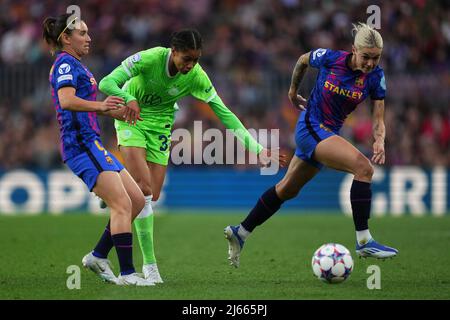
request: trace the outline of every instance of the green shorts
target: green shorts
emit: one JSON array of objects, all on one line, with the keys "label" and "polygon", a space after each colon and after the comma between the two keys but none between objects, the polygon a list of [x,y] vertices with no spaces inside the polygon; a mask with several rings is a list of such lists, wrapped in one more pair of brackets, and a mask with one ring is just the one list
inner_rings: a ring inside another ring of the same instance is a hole
[{"label": "green shorts", "polygon": [[128,147],[140,147],[146,149],[146,161],[166,166],[168,165],[170,153],[171,133],[171,127],[166,130],[159,128],[156,130],[152,130],[138,124],[132,126],[122,121],[115,121],[115,126],[117,134],[118,145]]}]

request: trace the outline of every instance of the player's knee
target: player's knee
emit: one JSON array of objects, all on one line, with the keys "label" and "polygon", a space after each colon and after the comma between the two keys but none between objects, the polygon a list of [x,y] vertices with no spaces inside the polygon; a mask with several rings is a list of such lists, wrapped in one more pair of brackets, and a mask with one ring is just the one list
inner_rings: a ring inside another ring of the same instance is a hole
[{"label": "player's knee", "polygon": [[146,196],[152,195],[152,192],[150,182],[145,179],[139,178],[138,179],[137,177],[136,182],[143,193],[145,197]]},{"label": "player's knee", "polygon": [[112,211],[116,214],[122,216],[129,216],[131,217],[132,206],[132,202],[128,194],[124,193],[124,194],[119,195],[114,199],[110,205],[109,205]]},{"label": "player's knee", "polygon": [[365,156],[361,154],[358,157],[355,168],[355,176],[356,176],[370,180],[372,179],[374,172],[374,168],[370,162]]}]

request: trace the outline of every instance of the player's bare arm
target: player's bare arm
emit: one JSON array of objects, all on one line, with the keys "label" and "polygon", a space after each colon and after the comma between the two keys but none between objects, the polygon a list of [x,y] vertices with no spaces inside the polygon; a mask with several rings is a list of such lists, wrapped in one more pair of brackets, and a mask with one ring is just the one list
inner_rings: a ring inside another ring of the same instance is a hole
[{"label": "player's bare arm", "polygon": [[97,111],[97,113],[98,115],[111,117],[111,118],[119,120],[123,120],[126,109],[126,108],[123,107],[115,110],[101,111]]},{"label": "player's bare arm", "polygon": [[[135,106],[136,104],[137,106],[137,101],[130,101],[126,106],[126,107],[122,105],[123,107],[116,109],[104,111],[98,111],[97,114],[110,117],[117,120],[124,121],[131,124],[131,125],[135,125],[137,120],[142,121],[142,119],[139,114],[140,113],[140,109],[138,105],[137,110]],[[132,117],[131,113],[133,112],[135,113]]]},{"label": "player's bare arm", "polygon": [[376,164],[380,164],[380,165],[385,163],[385,151],[384,147],[385,135],[384,112],[384,100],[374,100],[373,119],[373,134],[374,138],[373,151],[373,155],[371,160]]},{"label": "player's bare arm", "polygon": [[299,84],[300,84],[309,65],[310,51],[300,56],[294,68],[291,80],[291,83],[288,95],[290,100],[295,107],[300,110],[305,110],[305,106],[306,100],[300,95],[298,93]]},{"label": "player's bare arm", "polygon": [[120,109],[124,102],[123,98],[110,96],[103,101],[91,101],[79,98],[75,95],[76,89],[72,87],[64,87],[58,90],[58,96],[60,104],[62,109],[67,110],[81,112],[92,112],[116,110]]}]

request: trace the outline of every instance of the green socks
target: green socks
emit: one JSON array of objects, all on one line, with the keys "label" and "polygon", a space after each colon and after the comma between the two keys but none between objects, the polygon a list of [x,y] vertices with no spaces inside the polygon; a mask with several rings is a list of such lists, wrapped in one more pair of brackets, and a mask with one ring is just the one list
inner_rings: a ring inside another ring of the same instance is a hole
[{"label": "green socks", "polygon": [[144,264],[149,264],[156,263],[156,260],[154,252],[153,232],[154,218],[153,211],[151,205],[152,196],[145,196],[146,202],[145,206],[141,212],[136,218],[134,222],[139,243],[142,253],[144,261]]}]

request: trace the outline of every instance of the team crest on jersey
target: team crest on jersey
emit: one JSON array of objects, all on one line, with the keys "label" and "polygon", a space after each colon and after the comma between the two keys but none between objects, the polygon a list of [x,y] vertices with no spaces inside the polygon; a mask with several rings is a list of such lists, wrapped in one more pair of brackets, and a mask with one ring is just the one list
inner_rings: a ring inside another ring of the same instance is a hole
[{"label": "team crest on jersey", "polygon": [[179,94],[179,92],[178,88],[174,87],[173,87],[168,90],[168,94],[172,96],[175,96]]},{"label": "team crest on jersey", "polygon": [[64,63],[60,65],[58,69],[59,74],[64,74],[68,73],[71,69],[70,65],[66,63]]},{"label": "team crest on jersey", "polygon": [[364,79],[360,77],[359,77],[357,78],[356,78],[355,82],[355,86],[359,87],[363,87],[364,85]]}]

